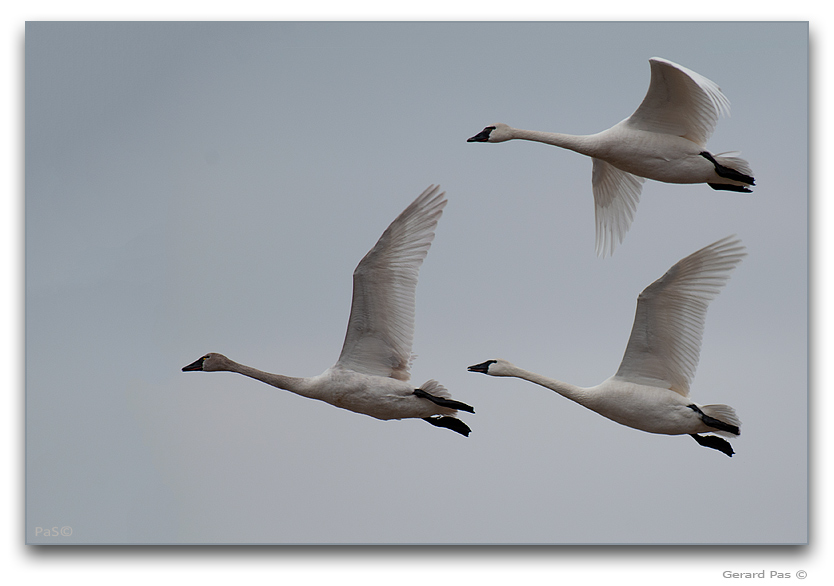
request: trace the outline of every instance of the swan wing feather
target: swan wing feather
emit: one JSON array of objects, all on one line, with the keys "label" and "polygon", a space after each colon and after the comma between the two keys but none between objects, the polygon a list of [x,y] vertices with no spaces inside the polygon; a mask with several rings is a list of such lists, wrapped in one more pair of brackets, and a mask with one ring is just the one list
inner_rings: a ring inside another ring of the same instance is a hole
[{"label": "swan wing feather", "polygon": [[376,244],[359,263],[353,274],[353,298],[346,336],[337,365],[361,373],[407,381],[410,377],[409,370],[412,359],[411,351],[414,328],[416,289],[419,269],[430,247],[438,221],[447,202],[439,187],[433,185],[428,188],[389,225]]},{"label": "swan wing feather", "polygon": [[633,382],[665,387],[688,397],[690,383],[697,367],[706,314],[709,302],[716,297],[729,278],[733,269],[746,254],[740,240],[731,236],[709,245],[681,260],[639,295],[633,327],[621,365],[615,376]]},{"label": "swan wing feather", "polygon": [[705,77],[687,68],[662,58],[656,57],[650,59],[651,77],[649,88],[641,104],[633,114],[625,120],[626,124],[636,129],[684,137],[703,147],[713,132],[720,115],[729,115],[730,103],[717,84]]},{"label": "swan wing feather", "polygon": [[638,205],[644,178],[623,171],[600,159],[593,158],[592,183],[595,206],[596,240],[596,255],[604,257],[613,253],[615,247],[621,243],[631,225]]}]

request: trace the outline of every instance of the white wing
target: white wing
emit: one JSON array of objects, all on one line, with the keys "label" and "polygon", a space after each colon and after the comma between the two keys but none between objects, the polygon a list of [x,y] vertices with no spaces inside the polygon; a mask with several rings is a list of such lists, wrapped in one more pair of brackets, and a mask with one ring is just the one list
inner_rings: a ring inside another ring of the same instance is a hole
[{"label": "white wing", "polygon": [[686,138],[703,147],[713,132],[720,114],[728,115],[730,104],[718,85],[700,74],[667,60],[655,57],[649,60],[651,67],[651,81],[646,95],[637,110],[623,122],[631,127],[652,132],[675,135]]},{"label": "white wing", "polygon": [[686,397],[689,392],[689,385],[697,367],[706,313],[709,301],[716,297],[729,278],[732,271],[745,255],[744,247],[738,239],[727,237],[712,244],[679,261],[662,277],[650,285],[639,295],[634,323],[624,356],[616,376],[633,382],[666,387]]},{"label": "white wing", "polygon": [[345,341],[337,365],[365,374],[389,377],[406,381],[410,378],[409,372],[414,326],[416,289],[419,269],[434,238],[434,231],[447,201],[438,186],[430,186],[392,222],[375,245],[358,264],[353,275],[353,299]]},{"label": "white wing", "polygon": [[593,158],[592,184],[595,206],[596,238],[596,254],[604,257],[608,254],[613,254],[614,248],[621,243],[631,224],[638,205],[644,178],[623,171],[600,159]]}]

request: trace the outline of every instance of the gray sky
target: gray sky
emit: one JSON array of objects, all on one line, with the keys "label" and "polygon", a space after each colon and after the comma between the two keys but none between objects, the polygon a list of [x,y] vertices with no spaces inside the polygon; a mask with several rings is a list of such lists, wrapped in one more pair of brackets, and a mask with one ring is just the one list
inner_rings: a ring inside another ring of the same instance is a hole
[{"label": "gray sky", "polygon": [[[26,540],[37,543],[804,543],[807,535],[807,140],[807,25],[800,23],[564,23],[110,23],[40,23],[26,26]],[[450,200],[419,278],[413,382],[436,378],[477,413],[461,417],[474,429],[469,439],[415,420],[383,422],[302,398],[231,373],[181,373],[180,368],[210,350],[270,372],[310,377],[333,365],[340,351],[350,306],[351,272],[392,219],[430,183],[440,183]],[[467,365],[500,357],[543,374],[589,387],[615,373],[627,341],[638,293],[679,259],[730,233],[741,237],[749,253],[710,308],[692,399],[735,406],[744,425],[732,460],[687,438],[651,435],[620,426],[531,383],[467,373]],[[489,123],[581,134],[602,131],[632,113],[646,92],[653,55],[681,63],[718,83],[732,103],[732,117],[721,119],[708,147],[714,152],[740,150],[752,166],[758,184],[752,195],[647,181],[632,229],[611,258],[595,257],[590,159],[534,143],[467,144],[465,140]],[[36,527],[72,527],[69,537],[35,536]]]}]

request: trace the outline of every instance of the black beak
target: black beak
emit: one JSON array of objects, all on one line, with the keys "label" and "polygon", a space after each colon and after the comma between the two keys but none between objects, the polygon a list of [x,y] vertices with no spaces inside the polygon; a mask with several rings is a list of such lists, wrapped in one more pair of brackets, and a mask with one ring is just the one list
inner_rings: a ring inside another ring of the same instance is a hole
[{"label": "black beak", "polygon": [[495,362],[494,360],[490,360],[485,362],[475,365],[467,367],[469,372],[477,372],[485,374],[489,373],[488,372],[489,366]]},{"label": "black beak", "polygon": [[182,372],[193,371],[202,371],[203,357],[190,364],[182,368]]},{"label": "black beak", "polygon": [[479,133],[471,138],[467,139],[467,142],[487,142],[489,138],[490,134],[493,129],[492,127],[487,127]]}]

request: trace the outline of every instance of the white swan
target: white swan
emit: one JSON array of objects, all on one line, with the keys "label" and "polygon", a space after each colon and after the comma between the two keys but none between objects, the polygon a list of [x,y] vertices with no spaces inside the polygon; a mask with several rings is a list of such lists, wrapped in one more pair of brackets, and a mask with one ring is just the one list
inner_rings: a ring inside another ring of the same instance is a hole
[{"label": "white swan", "polygon": [[720,114],[729,114],[729,102],[715,83],[699,74],[665,59],[655,57],[650,59],[651,79],[648,91],[641,104],[632,115],[609,129],[593,135],[582,136],[516,129],[504,124],[493,124],[467,141],[496,143],[514,139],[531,140],[561,147],[592,157],[592,187],[595,201],[596,253],[600,255],[613,254],[614,249],[623,239],[631,224],[638,204],[644,178],[670,183],[706,183],[714,189],[747,192],[754,181],[749,164],[734,153],[714,155],[706,150],[706,142],[712,134]]},{"label": "white swan", "polygon": [[435,380],[429,380],[416,390],[409,382],[415,310],[415,295],[419,269],[434,238],[434,231],[447,201],[438,186],[430,186],[392,222],[375,245],[358,264],[353,274],[353,299],[346,336],[341,354],[336,364],[320,375],[307,378],[291,377],[264,372],[235,362],[220,354],[210,353],[184,367],[182,371],[229,371],[239,373],[302,396],[327,402],[335,406],[381,419],[421,418],[436,426],[445,427],[467,436],[471,429],[455,416],[458,409],[474,413],[473,408],[464,403],[452,400],[447,390]]},{"label": "white swan", "polygon": [[709,301],[715,297],[745,253],[739,240],[728,237],[712,244],[679,261],[662,277],[647,287],[639,296],[634,324],[623,359],[616,374],[595,387],[582,388],[521,369],[504,360],[491,360],[469,367],[469,371],[491,375],[521,378],[548,388],[620,424],[652,433],[673,435],[690,434],[700,445],[716,449],[730,456],[734,453],[729,442],[713,435],[702,436],[697,434],[708,432],[732,436],[740,435],[740,422],[732,408],[726,405],[697,405],[688,398],[690,382],[697,367],[706,312]]}]

